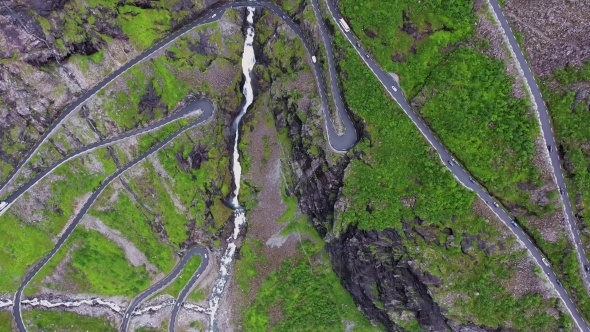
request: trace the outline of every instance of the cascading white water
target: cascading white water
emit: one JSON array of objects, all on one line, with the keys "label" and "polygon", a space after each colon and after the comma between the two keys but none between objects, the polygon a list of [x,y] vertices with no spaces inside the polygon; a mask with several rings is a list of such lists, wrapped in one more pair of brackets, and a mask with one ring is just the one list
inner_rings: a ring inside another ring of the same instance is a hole
[{"label": "cascading white water", "polygon": [[245,103],[241,111],[232,124],[232,128],[235,132],[235,136],[233,158],[233,166],[234,182],[235,188],[231,196],[230,203],[234,209],[239,208],[238,195],[239,195],[241,172],[241,166],[239,162],[238,139],[239,141],[239,124],[246,112],[248,107],[253,103],[253,89],[251,83],[250,71],[252,71],[256,61],[253,47],[254,33],[253,21],[254,7],[248,7],[248,12],[247,21],[249,25],[245,41],[242,62],[243,74],[245,78],[245,82],[243,88],[243,94],[245,97]]},{"label": "cascading white water", "polygon": [[248,27],[245,40],[242,62],[243,74],[245,78],[245,82],[243,88],[243,94],[245,97],[245,103],[232,125],[232,129],[235,133],[232,172],[233,170],[234,190],[230,197],[229,203],[234,210],[234,229],[233,236],[228,239],[228,246],[221,260],[221,265],[218,279],[213,290],[209,300],[210,327],[210,331],[218,331],[215,322],[216,315],[221,297],[228,279],[228,273],[233,260],[233,256],[236,249],[235,241],[238,237],[242,226],[246,223],[245,212],[239,204],[238,198],[240,186],[241,174],[242,169],[239,160],[238,142],[239,140],[239,125],[249,106],[252,104],[254,97],[250,74],[256,62],[253,46],[254,37],[255,33],[253,25],[254,7],[247,7],[248,14],[247,17]]}]

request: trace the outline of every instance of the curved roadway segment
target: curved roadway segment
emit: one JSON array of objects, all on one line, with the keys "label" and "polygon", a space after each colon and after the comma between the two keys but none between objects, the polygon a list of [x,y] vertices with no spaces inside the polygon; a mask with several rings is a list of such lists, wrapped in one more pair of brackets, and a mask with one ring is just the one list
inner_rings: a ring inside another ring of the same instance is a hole
[{"label": "curved roadway segment", "polygon": [[200,254],[203,259],[202,263],[199,267],[193,274],[185,286],[180,292],[172,311],[170,320],[169,325],[169,332],[174,332],[175,328],[175,324],[178,313],[187,297],[195,284],[201,275],[205,270],[208,264],[208,259],[207,250],[203,250],[206,252]]},{"label": "curved roadway segment", "polygon": [[[182,290],[173,310],[173,317],[175,317],[175,312],[177,312],[180,305],[181,304],[180,299],[184,299],[188,294],[188,289],[187,288],[193,280],[195,275],[200,275],[206,268],[209,262],[209,258],[207,249],[198,247],[195,247],[186,252],[181,260],[167,276],[141,293],[133,299],[128,307],[125,311],[122,322],[120,327],[120,331],[126,331],[134,311],[143,301],[159,291],[175,280],[182,271],[189,260],[191,258],[195,255],[201,255],[202,261],[197,270],[187,284]],[[187,291],[184,295],[182,298],[184,291]]]},{"label": "curved roadway segment", "polygon": [[64,110],[47,129],[36,144],[25,155],[25,156],[4,181],[0,185],[0,191],[20,172],[22,168],[38,150],[41,145],[48,139],[59,126],[63,122],[68,119],[71,114],[107,85],[124,73],[136,64],[144,60],[160,50],[166,47],[172,42],[197,26],[214,21],[211,17],[202,17],[182,28],[176,32],[165,38],[116,70],[84,93]]},{"label": "curved roadway segment", "polygon": [[[209,101],[200,100],[190,104],[181,111],[163,121],[159,122],[147,127],[131,131],[117,137],[91,144],[61,159],[37,175],[10,195],[6,200],[10,205],[23,194],[58,166],[73,158],[98,148],[110,145],[127,138],[156,129],[181,117],[198,107],[205,111],[199,119],[184,127],[153,147],[145,153],[107,178],[88,200],[53,248],[24,278],[15,295],[14,301],[13,312],[19,331],[26,332],[21,313],[21,304],[22,294],[25,287],[54,255],[70,236],[77,225],[107,185],[127,170],[161,148],[184,131],[208,119],[212,113],[212,105]],[[216,21],[226,9],[251,6],[267,8],[282,18],[289,27],[298,35],[305,47],[310,58],[314,54],[311,46],[298,26],[275,4],[268,2],[259,2],[241,1],[226,4],[208,12],[207,16],[199,19],[166,38],[141,54],[114,72],[80,97],[63,112],[59,116],[46,131],[15,169],[0,186],[0,190],[18,174],[22,168],[38,150],[41,145],[55,130],[64,121],[79,107],[99,91],[130,68],[165,47],[170,43],[196,26]],[[329,144],[334,150],[344,152],[350,149],[357,141],[356,131],[345,109],[338,89],[331,48],[326,48],[328,53],[328,60],[334,100],[345,129],[344,135],[339,136],[334,129],[334,124],[330,117],[327,99],[321,74],[321,68],[319,63],[313,63],[312,67],[318,84],[323,106]],[[132,301],[123,318],[121,330],[126,330],[132,312],[144,299],[176,278],[192,254],[187,254],[176,268],[162,281],[143,292]],[[182,291],[173,311],[174,318],[192,286],[206,267],[208,263],[207,255],[203,255],[203,262]],[[190,251],[195,253],[206,252],[205,248],[195,248]],[[323,38],[328,38],[322,21]],[[174,321],[172,319],[170,329],[174,330]],[[7,206],[3,211],[9,210]]]},{"label": "curved roadway segment", "polygon": [[[563,203],[563,209],[571,231],[578,256],[578,259],[582,267],[589,264],[588,258],[584,251],[581,241],[579,230],[576,224],[576,220],[568,193],[564,176],[552,127],[548,110],[534,76],[510,27],[497,0],[489,0],[497,20],[504,32],[508,43],[526,81],[526,84],[534,100],[538,113],[538,117],[545,142],[548,146],[552,146],[553,148],[549,155],[556,183],[559,188],[563,188],[563,193],[561,196]],[[590,275],[580,271],[583,277],[590,283]]]},{"label": "curved roadway segment", "polygon": [[[334,126],[334,120],[331,119],[328,100],[324,87],[325,87],[323,77],[321,73],[322,68],[319,62],[312,63],[312,67],[318,86],[324,112],[324,118],[327,131],[328,141],[332,149],[341,152],[346,152],[357,142],[357,135],[356,130],[345,108],[338,88],[334,63],[332,50],[330,47],[326,47],[328,61],[331,80],[331,88],[335,104],[345,129],[345,133],[339,137]],[[224,5],[214,11],[217,18],[226,10],[230,8],[251,7],[263,7],[270,10],[285,22],[300,39],[307,51],[310,58],[314,55],[313,49],[298,25],[276,4],[266,1],[237,1]],[[322,27],[324,42],[329,41],[323,22],[319,22]]]},{"label": "curved roadway segment", "polygon": [[7,211],[10,206],[21,196],[55,169],[66,162],[74,158],[91,152],[97,149],[111,145],[131,137],[147,133],[158,129],[168,124],[186,116],[199,109],[211,108],[212,106],[210,102],[206,100],[198,100],[190,103],[174,114],[162,120],[142,128],[135,129],[118,136],[93,143],[86,146],[65,156],[34,176],[5,199],[8,204],[6,208],[0,211],[0,216]]},{"label": "curved roadway segment", "polygon": [[210,102],[207,107],[203,109],[203,113],[201,117],[173,133],[164,140],[160,142],[131,162],[118,170],[102,182],[99,188],[95,191],[92,194],[75,217],[73,221],[66,229],[63,234],[58,240],[54,248],[37,263],[23,279],[15,295],[13,303],[13,314],[19,331],[23,332],[27,331],[22,319],[21,310],[21,302],[23,290],[27,285],[43,267],[55,254],[73,232],[76,227],[95,201],[106,187],[123,173],[150,155],[156,152],[182,133],[191,128],[192,128],[210,118],[214,108]]},{"label": "curved roadway segment", "polygon": [[[301,39],[309,54],[313,54],[312,49],[299,28],[278,6],[268,2],[251,2],[241,1],[223,5],[209,12],[208,16],[198,20],[163,40],[109,76],[68,108],[46,132],[41,140],[16,169],[14,173],[18,173],[22,167],[38,149],[40,145],[69,114],[111,81],[135,64],[156,52],[181,35],[198,25],[215,21],[215,17],[229,8],[249,6],[265,7],[274,12],[285,21]],[[573,317],[575,323],[582,331],[590,332],[587,323],[582,319],[566,291],[557,284],[557,279],[551,268],[542,263],[542,256],[534,245],[520,228],[512,226],[510,217],[502,208],[494,206],[495,200],[477,184],[469,182],[469,175],[461,166],[457,165],[449,168],[459,182],[485,200],[497,216],[509,227],[528,250],[546,274]],[[15,296],[13,311],[19,330],[26,331],[20,311],[20,302],[24,288],[67,239],[88,209],[106,186],[125,171],[159,149],[181,133],[201,122],[211,114],[210,108],[208,114],[181,129],[106,179],[96,192],[95,191],[60,239],[52,251],[42,259],[24,279]],[[443,161],[453,158],[418,116],[412,110],[394,79],[366,56],[366,52],[358,45],[354,35],[341,30],[370,69],[377,77],[389,93],[416,125],[423,135],[437,151]],[[329,116],[328,104],[320,73],[321,67],[317,62],[313,66],[321,95],[329,141],[333,149],[346,152],[357,141],[356,133],[341,101],[338,90],[330,44],[326,43],[332,88],[336,105],[346,128],[346,133],[342,136],[337,135]],[[188,292],[200,274],[207,266],[208,260],[204,259],[205,264],[201,265],[181,293],[173,311],[174,318]],[[333,18],[336,22],[340,16],[335,5],[330,1],[326,2]],[[324,41],[330,40],[320,15],[318,16]],[[136,298],[131,304],[135,306],[154,291],[151,286],[142,298]],[[184,266],[181,262],[169,276],[173,280]],[[319,15],[317,0],[311,0],[315,13]],[[555,144],[551,135],[547,140],[548,144]],[[552,156],[552,162],[558,162],[557,156]],[[126,313],[123,324],[128,324]],[[169,329],[174,329],[174,319]],[[3,185],[15,175],[13,173]],[[200,247],[192,250],[205,250]],[[562,175],[560,184],[564,184]],[[544,105],[541,98],[539,105]],[[545,119],[549,124],[547,115]]]},{"label": "curved roadway segment", "polygon": [[[513,226],[511,217],[500,206],[496,207],[497,202],[478,184],[470,182],[470,175],[458,164],[451,167],[445,161],[454,158],[438,140],[421,119],[411,108],[397,82],[387,72],[383,70],[373,61],[367,56],[367,52],[360,47],[356,46],[358,42],[352,32],[344,32],[337,22],[342,16],[340,15],[336,5],[331,0],[326,0],[331,15],[343,35],[352,45],[369,68],[379,80],[388,92],[415,124],[423,135],[437,151],[443,163],[454,175],[457,180],[467,188],[476,192],[478,196],[484,200],[492,210],[513,232],[528,250],[545,273],[570,313],[576,325],[581,330],[585,332],[590,332],[590,328],[579,313],[569,295],[562,286],[558,283],[557,278],[550,266],[544,264],[542,255],[530,239],[521,228]],[[319,0],[312,0],[313,3]]]},{"label": "curved roadway segment", "polygon": [[[132,67],[167,46],[175,40],[197,26],[217,21],[222,13],[231,8],[251,6],[268,8],[284,20],[287,25],[300,37],[310,56],[313,55],[312,49],[301,30],[279,7],[272,3],[263,1],[257,2],[239,1],[225,4],[209,11],[205,15],[162,40],[116,70],[93,87],[87,91],[63,111],[44,133],[39,140],[9,175],[0,185],[0,191],[13,179],[19,174],[23,167],[37,151],[40,147],[69,116],[98,92]],[[330,121],[329,108],[321,74],[321,67],[319,63],[313,63],[314,72],[318,83],[324,110],[328,139],[331,147],[337,151],[344,152],[351,148],[357,140],[356,131],[343,105],[337,85],[331,49],[327,48],[328,52],[328,59],[332,81],[332,87],[335,103],[345,128],[345,134],[340,136],[335,132],[333,121]]]}]

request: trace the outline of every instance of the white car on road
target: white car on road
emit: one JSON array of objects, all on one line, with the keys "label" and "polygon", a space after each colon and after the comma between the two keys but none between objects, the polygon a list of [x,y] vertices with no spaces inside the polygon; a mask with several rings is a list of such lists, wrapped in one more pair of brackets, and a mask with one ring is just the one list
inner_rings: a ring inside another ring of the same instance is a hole
[{"label": "white car on road", "polygon": [[392,86],[393,91],[396,92],[397,92],[397,88],[394,86]]}]

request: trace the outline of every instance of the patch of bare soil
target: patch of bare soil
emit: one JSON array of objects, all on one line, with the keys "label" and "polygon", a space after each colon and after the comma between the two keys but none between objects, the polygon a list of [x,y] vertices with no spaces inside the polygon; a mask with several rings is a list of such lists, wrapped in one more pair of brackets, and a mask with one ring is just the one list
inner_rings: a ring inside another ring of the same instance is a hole
[{"label": "patch of bare soil", "polygon": [[539,231],[545,241],[551,242],[555,243],[561,238],[567,235],[566,228],[569,227],[565,221],[561,209],[557,209],[556,212],[546,215],[542,217],[531,217],[527,218],[528,226]]},{"label": "patch of bare soil", "polygon": [[540,76],[550,75],[555,69],[564,67],[568,64],[579,65],[590,59],[590,16],[590,3],[586,0],[579,1],[565,0],[506,0],[504,6],[504,14],[515,32],[524,32],[524,47],[535,73]]},{"label": "patch of bare soil", "polygon": [[[295,254],[298,241],[298,237],[294,236],[283,237],[278,235],[285,225],[276,222],[281,215],[286,211],[286,207],[281,198],[281,157],[280,146],[276,139],[276,132],[274,126],[269,128],[264,122],[265,116],[270,116],[268,109],[261,103],[259,107],[254,110],[257,124],[248,136],[251,142],[247,149],[252,161],[251,171],[243,177],[249,180],[257,187],[261,189],[257,197],[259,204],[248,215],[248,225],[247,238],[257,240],[263,244],[261,255],[266,258],[266,264],[257,264],[258,275],[251,281],[248,295],[241,290],[232,276],[226,294],[222,300],[218,316],[218,328],[223,331],[240,330],[241,317],[244,311],[255,298],[258,290],[265,278],[274,270],[278,269],[283,261]],[[240,270],[235,270],[234,275],[240,274]],[[268,143],[265,153],[265,139]],[[268,98],[268,96],[262,96],[259,98]]]}]

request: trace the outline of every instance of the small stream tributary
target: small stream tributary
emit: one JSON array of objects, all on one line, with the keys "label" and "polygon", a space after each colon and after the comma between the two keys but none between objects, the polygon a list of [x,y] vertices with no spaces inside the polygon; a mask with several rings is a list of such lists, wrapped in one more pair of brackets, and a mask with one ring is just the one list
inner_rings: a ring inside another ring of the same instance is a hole
[{"label": "small stream tributary", "polygon": [[239,136],[239,125],[248,108],[253,103],[254,95],[250,75],[256,61],[253,46],[255,32],[253,22],[255,7],[247,7],[247,22],[248,26],[244,46],[242,62],[243,74],[245,78],[243,89],[242,91],[245,98],[245,102],[240,112],[233,122],[231,129],[235,136],[234,144],[232,165],[233,185],[234,190],[230,195],[229,204],[234,210],[234,229],[233,234],[228,240],[228,246],[221,260],[221,265],[218,279],[209,300],[210,326],[211,331],[218,331],[215,320],[220,300],[229,276],[229,271],[231,267],[236,247],[235,243],[243,226],[246,224],[245,211],[240,205],[238,199],[242,169],[239,160],[239,152],[238,148]]}]

